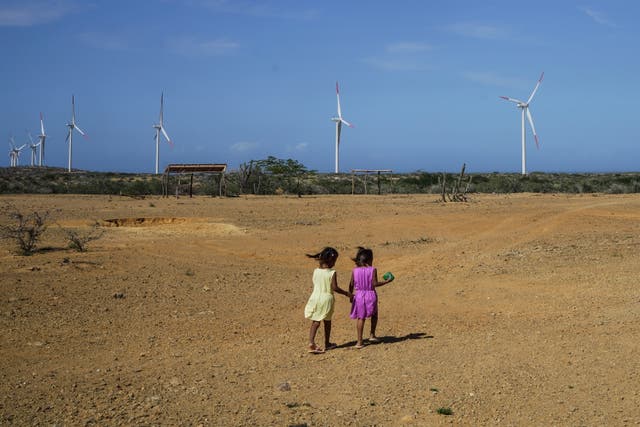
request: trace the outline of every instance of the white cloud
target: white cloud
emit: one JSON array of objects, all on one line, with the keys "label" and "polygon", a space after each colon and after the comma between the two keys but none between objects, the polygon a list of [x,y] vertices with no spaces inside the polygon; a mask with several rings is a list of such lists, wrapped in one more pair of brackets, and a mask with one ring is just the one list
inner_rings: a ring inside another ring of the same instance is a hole
[{"label": "white cloud", "polygon": [[199,5],[215,13],[224,13],[244,15],[259,17],[285,19],[306,20],[313,19],[319,15],[317,9],[303,9],[299,10],[289,7],[281,7],[277,1],[255,0],[195,0],[195,4]]},{"label": "white cloud", "polygon": [[194,57],[211,56],[216,56],[228,54],[239,49],[240,45],[239,43],[222,38],[211,40],[197,40],[191,37],[175,37],[167,40],[167,48],[174,53],[182,55]]},{"label": "white cloud", "polygon": [[59,19],[71,12],[74,8],[70,2],[63,0],[58,1],[32,0],[14,1],[3,1],[0,5],[0,26],[33,26],[54,21]]},{"label": "white cloud", "polygon": [[417,53],[432,50],[432,46],[428,44],[424,43],[412,42],[399,42],[386,45],[385,49],[388,53],[393,54],[406,54]]},{"label": "white cloud", "polygon": [[472,23],[457,23],[448,27],[447,29],[452,32],[463,36],[482,39],[501,39],[506,37],[510,34],[504,29],[491,25]]},{"label": "white cloud", "polygon": [[252,151],[259,147],[259,144],[254,142],[239,142],[234,144],[229,147],[231,151],[241,153]]},{"label": "white cloud", "polygon": [[432,69],[432,66],[411,58],[398,58],[386,57],[382,58],[378,57],[363,58],[363,61],[375,68],[386,71],[424,71]]},{"label": "white cloud", "polygon": [[588,16],[595,22],[598,24],[612,27],[616,27],[616,24],[607,18],[602,12],[592,9],[588,7],[583,7],[579,9]]}]

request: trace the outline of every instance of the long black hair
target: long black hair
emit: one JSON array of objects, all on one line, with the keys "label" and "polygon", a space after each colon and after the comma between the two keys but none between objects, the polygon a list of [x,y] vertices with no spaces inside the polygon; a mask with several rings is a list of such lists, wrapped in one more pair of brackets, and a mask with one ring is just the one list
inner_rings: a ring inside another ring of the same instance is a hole
[{"label": "long black hair", "polygon": [[331,247],[325,247],[322,251],[316,254],[306,254],[306,256],[322,262],[327,263],[338,258],[338,254],[337,250]]}]

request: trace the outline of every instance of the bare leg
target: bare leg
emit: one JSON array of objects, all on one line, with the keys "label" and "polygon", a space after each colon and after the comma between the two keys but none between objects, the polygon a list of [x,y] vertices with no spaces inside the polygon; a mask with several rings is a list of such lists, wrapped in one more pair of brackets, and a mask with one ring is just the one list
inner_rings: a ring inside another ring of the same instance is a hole
[{"label": "bare leg", "polygon": [[329,320],[324,320],[324,331],[325,345],[325,349],[329,347],[330,347],[330,343],[331,325],[331,321]]},{"label": "bare leg", "polygon": [[376,338],[376,330],[378,319],[378,315],[377,313],[371,316],[371,331],[370,335],[372,338]]},{"label": "bare leg", "polygon": [[363,332],[365,321],[365,319],[357,319],[357,346],[363,346]]},{"label": "bare leg", "polygon": [[312,321],[311,328],[310,326],[309,341],[309,346],[315,346],[315,337],[318,329],[320,325],[320,321]]}]

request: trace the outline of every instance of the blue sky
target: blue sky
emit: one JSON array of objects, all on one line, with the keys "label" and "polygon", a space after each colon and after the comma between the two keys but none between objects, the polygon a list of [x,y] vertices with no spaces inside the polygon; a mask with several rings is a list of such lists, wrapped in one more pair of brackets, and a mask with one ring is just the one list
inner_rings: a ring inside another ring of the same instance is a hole
[{"label": "blue sky", "polygon": [[[153,172],[155,151],[153,124],[158,121],[160,94],[165,91],[165,127],[175,146],[161,143],[160,169],[169,163],[227,163],[233,169],[243,162],[268,156],[296,159],[311,169],[329,173],[334,167],[335,125],[330,120],[336,113],[335,81],[340,81],[342,115],[356,127],[343,129],[340,152],[341,172],[356,168],[389,168],[399,172],[424,171],[457,171],[464,162],[470,172],[519,172],[521,167],[520,110],[498,97],[503,95],[526,100],[543,70],[546,75],[530,107],[541,144],[537,150],[527,127],[527,171],[556,172],[639,171],[640,122],[637,118],[635,102],[639,92],[640,1],[519,1],[382,1],[116,0],[0,0],[0,135],[6,142],[12,133],[20,144],[26,142],[26,129],[39,134],[39,112],[44,114],[47,135],[47,165],[64,167],[67,163],[66,124],[71,118],[71,94],[76,95],[76,121],[90,139],[74,138],[73,167],[98,171]],[[8,143],[0,165],[9,166]],[[30,159],[26,149],[19,160],[24,166]]]}]

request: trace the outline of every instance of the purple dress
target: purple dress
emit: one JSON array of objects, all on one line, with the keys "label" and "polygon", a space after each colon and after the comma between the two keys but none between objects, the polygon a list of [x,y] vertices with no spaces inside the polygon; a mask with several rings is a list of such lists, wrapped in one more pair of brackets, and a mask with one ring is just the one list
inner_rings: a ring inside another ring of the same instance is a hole
[{"label": "purple dress", "polygon": [[354,289],[354,294],[350,316],[353,319],[362,319],[369,318],[376,314],[377,314],[377,295],[372,283],[375,267],[369,266],[371,267],[357,267],[353,269]]}]

